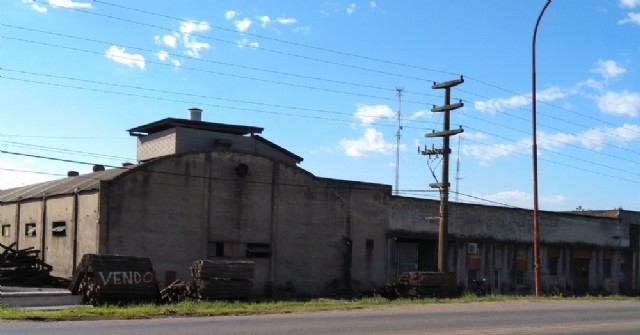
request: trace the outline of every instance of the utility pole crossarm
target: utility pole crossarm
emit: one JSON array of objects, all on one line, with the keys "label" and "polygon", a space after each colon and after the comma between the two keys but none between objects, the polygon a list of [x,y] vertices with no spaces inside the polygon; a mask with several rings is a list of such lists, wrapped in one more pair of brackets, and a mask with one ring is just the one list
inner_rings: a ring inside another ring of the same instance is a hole
[{"label": "utility pole crossarm", "polygon": [[460,102],[458,103],[440,106],[434,106],[431,110],[431,112],[442,112],[454,110],[460,108],[464,106],[464,103]]},{"label": "utility pole crossarm", "polygon": [[435,83],[432,85],[432,89],[436,89],[449,88],[454,87],[464,82],[464,80],[463,76],[460,76],[460,78],[455,80],[446,81],[446,82]]},{"label": "utility pole crossarm", "polygon": [[[425,134],[425,137],[429,138],[438,137],[443,137],[456,135],[460,133],[463,133],[464,131],[461,127],[460,129],[456,129],[443,131],[434,132]],[[451,152],[451,150],[448,151]]]}]

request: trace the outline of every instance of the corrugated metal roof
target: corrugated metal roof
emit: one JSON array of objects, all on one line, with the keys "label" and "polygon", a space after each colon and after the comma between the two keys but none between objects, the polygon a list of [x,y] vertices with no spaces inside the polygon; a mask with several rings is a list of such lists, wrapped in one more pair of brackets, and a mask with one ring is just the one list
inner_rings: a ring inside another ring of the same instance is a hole
[{"label": "corrugated metal roof", "polygon": [[95,172],[74,177],[69,177],[62,179],[35,184],[22,187],[4,190],[0,191],[0,202],[14,202],[27,199],[40,198],[47,196],[71,194],[77,191],[78,192],[98,189],[101,181],[111,180],[129,170],[125,168],[118,168],[108,170]]}]

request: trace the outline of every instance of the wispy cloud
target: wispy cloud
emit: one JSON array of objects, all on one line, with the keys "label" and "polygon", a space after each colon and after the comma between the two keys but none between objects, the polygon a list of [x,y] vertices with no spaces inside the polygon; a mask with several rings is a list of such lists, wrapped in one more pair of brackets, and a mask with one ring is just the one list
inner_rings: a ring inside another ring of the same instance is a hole
[{"label": "wispy cloud", "polygon": [[[384,134],[372,128],[367,128],[361,138],[353,140],[351,139],[341,139],[338,144],[347,156],[356,157],[363,157],[369,154],[389,154],[394,152],[396,147],[394,143],[387,143],[384,139]],[[405,146],[403,144],[400,149],[404,150]]]},{"label": "wispy cloud", "polygon": [[289,25],[294,24],[298,22],[297,19],[293,18],[283,17],[279,17],[281,18],[277,18],[276,21],[277,22],[282,25]]},{"label": "wispy cloud", "polygon": [[591,70],[591,72],[599,74],[606,80],[614,78],[619,76],[625,73],[626,69],[618,65],[615,61],[611,60],[598,60],[597,67]]},{"label": "wispy cloud", "polygon": [[[556,151],[568,145],[580,145],[585,148],[598,151],[603,149],[605,145],[610,144],[623,145],[629,142],[634,142],[640,140],[640,126],[636,125],[625,124],[619,127],[603,127],[593,128],[579,133],[573,134],[559,132],[559,133],[552,134],[541,132],[538,135],[538,144],[539,148],[550,151]],[[491,137],[483,133],[463,133],[463,138],[468,139],[476,143],[472,145],[466,144],[461,147],[463,154],[477,158],[480,162],[484,165],[500,157],[505,157],[518,154],[530,154],[532,146],[532,140],[528,138],[522,139],[514,143],[491,143]]]},{"label": "wispy cloud", "polygon": [[124,47],[120,47],[113,45],[106,51],[105,56],[110,59],[118,63],[125,65],[129,67],[136,68],[143,70],[145,69],[145,60],[143,56],[139,54],[127,54]]},{"label": "wispy cloud", "polygon": [[626,89],[621,92],[607,91],[601,96],[597,98],[597,104],[599,109],[603,112],[608,114],[623,115],[635,117],[640,113],[640,93],[636,92],[630,92]]},{"label": "wispy cloud", "polygon": [[640,26],[640,13],[636,13],[631,12],[627,13],[627,18],[623,19],[618,21],[619,24],[623,24],[630,23],[635,24]]},{"label": "wispy cloud", "polygon": [[622,7],[630,8],[634,8],[638,6],[640,6],[640,0],[620,0],[620,2],[619,2]]},{"label": "wispy cloud", "polygon": [[180,32],[184,34],[190,34],[194,32],[204,32],[210,30],[210,27],[208,23],[204,21],[199,22],[191,20],[185,20],[180,23]]},{"label": "wispy cloud", "polygon": [[69,0],[49,0],[48,3],[52,6],[56,7],[73,8],[92,8],[92,7],[91,3],[84,2],[80,2]]},{"label": "wispy cloud", "polygon": [[[513,96],[508,98],[500,98],[483,101],[478,101],[474,103],[474,108],[477,110],[492,113],[498,112],[505,109],[522,107],[531,103],[533,95],[529,94]],[[538,101],[548,102],[560,99],[566,97],[567,93],[560,88],[554,86],[542,91],[538,91],[536,97]]]},{"label": "wispy cloud", "polygon": [[236,43],[239,49],[240,47],[241,49],[247,47],[255,48],[259,48],[259,43],[257,42],[250,42],[248,39],[244,38],[245,39],[237,40],[236,39]]},{"label": "wispy cloud", "polygon": [[178,59],[171,57],[168,52],[162,50],[156,53],[156,55],[160,61],[167,61],[171,62],[174,66],[178,67],[182,65],[182,61]]},{"label": "wispy cloud", "polygon": [[29,4],[30,4],[32,9],[40,13],[46,13],[47,11],[47,7],[34,3],[34,1],[32,0],[22,0],[22,3]]},{"label": "wispy cloud", "polygon": [[365,125],[369,125],[373,123],[380,118],[393,118],[395,115],[391,108],[386,105],[365,105],[361,104],[357,106],[357,110],[354,115],[361,123]]},{"label": "wispy cloud", "polygon": [[356,10],[356,5],[355,3],[351,3],[346,9],[347,16],[348,15],[352,15]]}]

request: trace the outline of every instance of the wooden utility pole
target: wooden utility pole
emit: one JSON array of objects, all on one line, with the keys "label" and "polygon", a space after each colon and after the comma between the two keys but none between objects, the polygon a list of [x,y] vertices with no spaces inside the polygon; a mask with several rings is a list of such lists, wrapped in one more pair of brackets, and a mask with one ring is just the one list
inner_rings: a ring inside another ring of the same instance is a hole
[{"label": "wooden utility pole", "polygon": [[445,89],[444,101],[444,105],[440,106],[434,106],[431,111],[434,112],[444,112],[443,130],[439,132],[435,132],[424,134],[427,138],[439,137],[443,137],[443,145],[441,149],[426,149],[420,152],[424,155],[443,155],[442,178],[441,182],[428,184],[433,188],[438,188],[440,191],[440,219],[439,232],[438,255],[438,272],[448,272],[447,260],[448,240],[448,223],[449,213],[448,215],[449,191],[450,186],[449,179],[449,156],[451,152],[449,137],[463,132],[462,128],[450,130],[450,111],[461,107],[465,104],[461,102],[453,104],[450,103],[450,89],[464,82],[462,75],[459,79],[433,84],[432,89]]}]

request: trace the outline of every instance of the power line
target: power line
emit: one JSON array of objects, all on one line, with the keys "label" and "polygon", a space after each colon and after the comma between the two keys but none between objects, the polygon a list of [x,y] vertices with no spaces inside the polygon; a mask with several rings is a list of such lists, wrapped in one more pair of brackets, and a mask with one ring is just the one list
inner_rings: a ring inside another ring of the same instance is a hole
[{"label": "power line", "polygon": [[[224,106],[211,104],[203,102],[184,101],[165,98],[148,96],[130,93],[124,93],[76,86],[57,84],[20,79],[10,77],[2,76],[3,79],[16,80],[48,85],[92,91],[110,94],[120,94],[130,96],[168,101],[204,105],[231,109],[249,111],[281,115],[310,118],[350,123],[353,121],[346,120],[309,116],[305,116],[294,114],[252,109],[241,108],[232,106]],[[556,154],[594,165],[600,166],[626,173],[637,174],[637,173],[632,172],[598,163],[593,162],[580,158],[566,154],[556,153]],[[518,143],[517,141],[496,135],[495,136]],[[375,125],[388,126],[393,126],[387,124],[371,123]],[[615,156],[613,157],[623,160],[625,159]],[[421,129],[423,128],[407,127],[410,128]],[[585,171],[593,172],[594,171],[586,170]],[[473,127],[469,127],[467,128],[474,129]],[[633,162],[633,161],[626,160],[626,161]]]},{"label": "power line", "polygon": [[[285,40],[247,32],[242,32],[243,35],[274,41],[281,43],[344,56],[386,64],[394,65],[408,68],[449,75],[460,76],[463,74],[442,70],[382,59],[345,52],[332,49],[314,46]],[[180,22],[186,21],[184,19],[169,15],[112,3],[100,0],[93,0],[96,2],[113,7],[159,17],[166,18]],[[554,108],[569,112],[603,123],[613,126],[617,126],[611,122],[555,105],[544,101],[539,102]],[[104,15],[81,9],[75,8],[77,11],[89,14],[107,17],[111,19],[122,20],[130,23],[139,24],[171,31],[174,29],[160,27],[126,19],[118,18],[114,16]],[[474,81],[486,86],[519,96],[522,95],[511,90],[488,82],[472,76],[464,75],[468,79]],[[232,33],[238,33],[237,30],[226,28],[205,23],[210,28]],[[294,56],[326,63],[328,61],[287,53],[281,53],[290,56]],[[192,34],[195,36],[227,43],[236,44],[235,42],[226,41],[197,34]],[[398,75],[393,73],[381,72],[365,68],[353,67],[360,70],[372,71],[384,74],[393,75]],[[560,118],[542,113],[545,116],[573,124],[572,121],[564,120]],[[405,77],[411,79],[435,82],[435,80],[412,77]],[[329,62],[329,64],[345,66],[350,66],[345,64]],[[34,1],[50,6],[51,5],[39,0]],[[475,94],[461,89],[460,91],[471,94]],[[268,49],[260,48],[261,50],[272,51]],[[419,94],[413,92],[406,93]]]},{"label": "power line", "polygon": [[[426,82],[433,82],[433,80],[422,78],[404,75],[378,70],[342,63],[306,56],[260,47],[258,50],[296,58],[342,67],[373,73],[409,79]],[[86,10],[79,8],[70,8],[70,9],[83,13],[120,21],[142,26],[173,32],[176,30],[155,25],[109,15]],[[237,45],[237,42],[229,41],[200,34],[192,33],[189,35],[228,44]],[[33,0],[35,2],[48,6],[52,6],[45,2],[38,0]]]},{"label": "power line", "polygon": [[[185,58],[196,61],[239,68],[247,70],[257,71],[286,76],[304,79],[308,79],[318,81],[322,81],[334,84],[338,84],[385,91],[393,91],[393,89],[384,87],[369,85],[317,77],[303,75],[279,71],[248,66],[212,60],[185,55],[177,55],[173,53],[166,52],[167,56]],[[139,47],[112,42],[102,41],[94,39],[70,35],[48,31],[44,31],[32,28],[25,27],[6,24],[0,22],[0,26],[4,26],[17,29],[44,34],[100,44],[107,45],[116,45],[130,49],[147,52],[155,54],[157,52],[153,50]],[[407,91],[409,92],[405,92],[414,95],[436,97],[436,95],[424,93]],[[178,66],[172,65],[175,67],[180,67]]]},{"label": "power line", "polygon": [[[289,116],[314,119],[347,123],[353,123],[353,120],[348,120],[306,115],[287,113],[257,109],[243,108],[234,106],[214,104],[201,101],[192,101],[166,98],[164,97],[151,96],[126,92],[121,92],[85,87],[40,81],[4,76],[0,76],[0,79],[19,81],[29,83],[65,88],[69,88],[100,93],[120,95],[157,100],[185,104],[198,105],[236,110],[262,113],[285,116]],[[394,127],[390,124],[374,123],[369,124],[388,127]],[[329,112],[333,114],[338,112]],[[344,113],[344,115],[352,115]],[[427,123],[425,120],[421,122]]]}]

